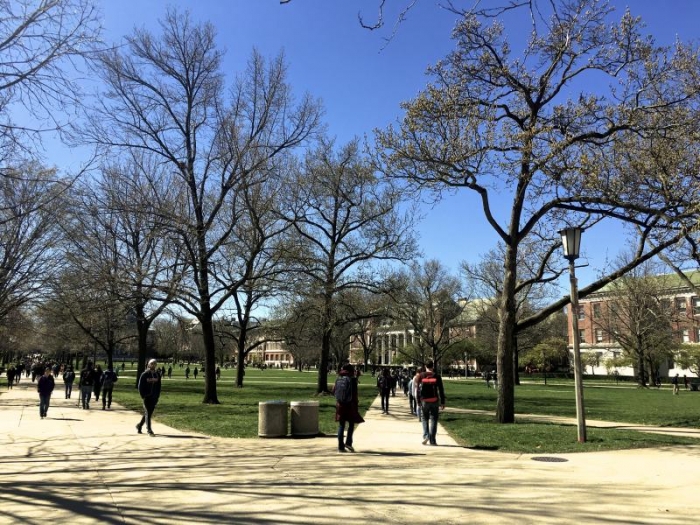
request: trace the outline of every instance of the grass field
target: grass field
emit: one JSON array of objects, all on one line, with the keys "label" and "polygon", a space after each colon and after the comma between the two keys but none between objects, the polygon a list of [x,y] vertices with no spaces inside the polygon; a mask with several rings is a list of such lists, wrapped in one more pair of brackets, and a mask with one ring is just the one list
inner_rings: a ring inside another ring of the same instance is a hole
[{"label": "grass field", "polygon": [[[157,421],[178,428],[215,436],[250,438],[258,436],[258,402],[272,400],[301,401],[312,399],[319,401],[320,409],[319,419],[320,431],[332,435],[336,429],[334,421],[334,398],[329,396],[315,397],[317,373],[270,369],[263,371],[248,368],[242,389],[235,388],[235,370],[223,370],[217,389],[220,405],[202,405],[204,380],[202,376],[185,381],[183,369],[174,368],[172,379],[164,379],[163,393],[156,412]],[[515,425],[498,425],[491,415],[448,413],[441,415],[441,422],[457,441],[470,448],[527,453],[554,453],[700,444],[700,440],[614,429],[588,429],[588,443],[576,443],[576,426],[524,421],[517,418]],[[584,384],[584,400],[587,418],[657,426],[700,427],[700,392],[685,392],[673,397],[669,388],[655,389],[639,389],[630,384],[617,386],[607,382]],[[546,386],[542,383],[526,382],[516,388],[516,412],[571,417],[575,417],[573,382],[549,380]],[[448,407],[495,411],[497,391],[486,387],[483,381],[445,380]],[[140,399],[135,389],[135,371],[127,365],[115,390],[115,399],[131,409],[140,410]],[[360,409],[363,414],[376,397],[375,380],[368,375],[363,377],[360,384]]]}]

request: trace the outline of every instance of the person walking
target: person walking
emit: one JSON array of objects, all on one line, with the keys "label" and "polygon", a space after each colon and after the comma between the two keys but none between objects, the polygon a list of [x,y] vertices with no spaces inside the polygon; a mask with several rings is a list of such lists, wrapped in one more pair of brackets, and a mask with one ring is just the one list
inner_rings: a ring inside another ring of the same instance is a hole
[{"label": "person walking", "polygon": [[676,375],[672,378],[671,382],[673,386],[673,394],[675,395],[679,394],[679,375],[677,372]]},{"label": "person walking", "polygon": [[436,436],[439,416],[439,412],[445,409],[445,396],[443,384],[441,376],[434,371],[434,361],[428,360],[425,364],[426,371],[420,374],[418,383],[420,404],[422,409],[423,445],[429,444],[436,447]]},{"label": "person walking", "polygon": [[10,365],[6,372],[7,376],[6,376],[8,383],[8,390],[13,388],[14,383],[15,379],[16,370],[14,366]]},{"label": "person walking", "polygon": [[72,366],[69,365],[63,374],[63,378],[65,390],[65,399],[70,399],[72,394],[72,390],[73,384],[75,380],[75,373],[73,370]]},{"label": "person walking", "polygon": [[185,375],[187,381],[189,379],[190,371],[189,365],[188,365],[185,370]]},{"label": "person walking", "polygon": [[95,401],[99,401],[102,386],[102,382],[103,372],[101,366],[98,364],[95,369],[94,372],[95,377],[94,386]]},{"label": "person walking", "polygon": [[52,372],[50,367],[46,366],[43,374],[39,379],[37,386],[37,390],[39,394],[40,402],[40,415],[41,419],[47,417],[47,413],[49,408],[51,395],[55,387],[55,382],[51,372]]},{"label": "person walking", "polygon": [[377,386],[381,399],[382,414],[389,414],[389,399],[391,391],[391,379],[388,368],[384,368],[381,373],[377,379]]},{"label": "person walking", "polygon": [[109,368],[103,373],[101,378],[102,394],[102,408],[103,410],[111,408],[111,404],[112,400],[114,384],[118,381],[118,377],[111,367],[107,367]]},{"label": "person walking", "polygon": [[148,363],[147,368],[141,375],[139,379],[138,386],[139,393],[143,401],[144,413],[140,422],[136,425],[136,429],[139,434],[142,433],[142,428],[145,423],[147,431],[150,437],[155,435],[152,429],[152,416],[155,408],[158,402],[161,391],[161,376],[156,369],[157,363],[156,359],[151,359]]},{"label": "person walking", "polygon": [[92,362],[88,362],[86,366],[80,373],[79,384],[81,396],[81,405],[83,410],[89,410],[89,404],[93,392],[95,377]]},{"label": "person walking", "polygon": [[170,364],[167,370],[167,373],[168,379],[171,379],[172,375],[172,367]]},{"label": "person walking", "polygon": [[[365,421],[359,413],[359,407],[358,382],[354,368],[350,363],[346,363],[341,369],[336,380],[333,390],[336,398],[336,407],[335,420],[338,424],[338,451],[342,453],[349,451],[354,453],[353,438],[355,425]],[[347,423],[347,434],[345,434],[345,429]]]},{"label": "person walking", "polygon": [[199,373],[197,366],[195,366],[194,369],[193,373],[195,381],[197,379],[198,371]]}]

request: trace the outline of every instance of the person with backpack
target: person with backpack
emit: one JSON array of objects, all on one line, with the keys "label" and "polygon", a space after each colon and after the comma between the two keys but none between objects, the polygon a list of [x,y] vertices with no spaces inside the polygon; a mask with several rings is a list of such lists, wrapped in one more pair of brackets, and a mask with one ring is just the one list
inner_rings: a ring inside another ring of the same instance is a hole
[{"label": "person with backpack", "polygon": [[72,389],[75,378],[75,373],[73,370],[72,366],[69,365],[66,370],[63,374],[63,378],[65,390],[65,399],[70,399],[72,394]]},{"label": "person with backpack", "polygon": [[79,386],[81,394],[81,402],[80,404],[84,410],[89,410],[89,405],[93,390],[95,379],[95,374],[93,368],[92,362],[88,362],[85,368],[80,371]]},{"label": "person with backpack", "polygon": [[101,379],[103,408],[101,409],[105,410],[111,408],[111,404],[112,400],[114,384],[118,381],[118,377],[116,373],[112,370],[112,367],[108,367],[108,368],[103,374]]},{"label": "person with backpack", "polygon": [[161,391],[161,376],[156,368],[157,362],[154,358],[147,363],[147,369],[141,374],[138,384],[138,390],[143,402],[144,412],[140,422],[136,426],[137,433],[141,434],[143,425],[145,424],[150,437],[155,436],[151,423],[154,410],[158,402]]},{"label": "person with backpack", "polygon": [[439,416],[439,412],[445,409],[445,396],[443,384],[441,376],[434,371],[434,361],[428,360],[425,364],[426,371],[418,375],[418,387],[419,397],[422,414],[423,438],[422,444],[436,446],[436,436]]},{"label": "person with backpack", "polygon": [[381,399],[382,414],[389,414],[389,399],[391,391],[391,379],[388,368],[384,368],[380,374],[377,379],[377,386]]},{"label": "person with backpack", "polygon": [[[338,422],[338,451],[344,453],[348,451],[354,452],[353,441],[353,437],[355,425],[365,421],[359,413],[358,383],[354,368],[350,363],[346,363],[340,370],[333,389],[336,400],[336,406],[335,421]],[[347,435],[345,435],[345,428],[347,422]]]}]

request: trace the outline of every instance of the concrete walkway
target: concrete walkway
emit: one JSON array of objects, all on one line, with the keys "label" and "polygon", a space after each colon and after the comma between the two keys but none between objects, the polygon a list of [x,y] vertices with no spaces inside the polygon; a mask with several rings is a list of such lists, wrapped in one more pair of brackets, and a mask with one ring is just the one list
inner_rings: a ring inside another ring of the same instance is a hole
[{"label": "concrete walkway", "polygon": [[516,523],[550,524],[567,523],[672,524],[696,521],[700,507],[696,493],[700,471],[700,446],[561,455],[542,458],[458,447],[440,428],[437,447],[421,446],[422,433],[417,419],[408,414],[407,402],[403,396],[391,398],[391,415],[382,415],[376,400],[355,434],[356,454],[338,454],[334,436],[310,439],[221,439],[175,430],[155,422],[156,438],[136,434],[134,427],[139,415],[123,409],[82,411],[76,407],[77,399],[64,400],[60,389],[53,398],[48,418],[40,420],[35,385],[23,381],[22,385],[0,396],[0,523],[46,524],[121,523],[350,524],[379,523],[413,524]]}]

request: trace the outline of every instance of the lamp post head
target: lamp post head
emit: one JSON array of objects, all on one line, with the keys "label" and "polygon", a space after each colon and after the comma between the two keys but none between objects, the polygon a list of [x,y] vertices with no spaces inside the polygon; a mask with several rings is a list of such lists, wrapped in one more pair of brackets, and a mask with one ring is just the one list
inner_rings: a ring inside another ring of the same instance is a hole
[{"label": "lamp post head", "polygon": [[577,227],[569,227],[559,231],[561,236],[564,255],[568,260],[573,261],[579,257],[580,251],[580,247],[581,235],[583,231],[583,228]]}]

